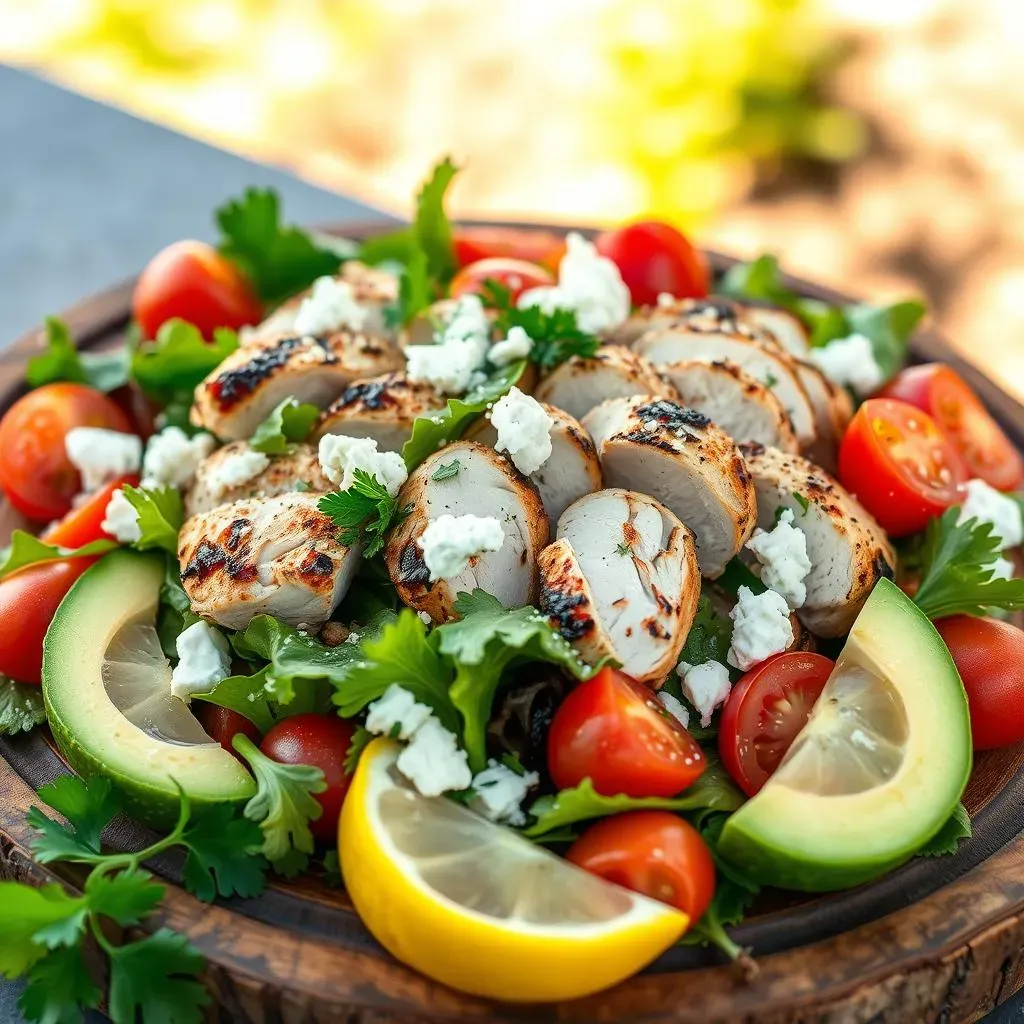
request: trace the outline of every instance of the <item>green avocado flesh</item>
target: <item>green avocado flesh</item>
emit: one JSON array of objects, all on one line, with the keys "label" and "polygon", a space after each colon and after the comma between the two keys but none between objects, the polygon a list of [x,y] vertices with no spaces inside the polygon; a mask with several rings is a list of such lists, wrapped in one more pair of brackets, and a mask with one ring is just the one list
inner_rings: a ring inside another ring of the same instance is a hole
[{"label": "green avocado flesh", "polygon": [[254,782],[238,760],[209,738],[183,702],[170,695],[170,666],[160,649],[154,625],[163,571],[162,558],[116,550],[81,576],[60,606],[44,640],[42,687],[49,722],[56,744],[71,767],[84,777],[99,775],[109,778],[125,799],[130,815],[155,827],[171,827],[177,818],[180,803],[176,782],[186,792],[195,808],[217,803],[246,801],[256,791]]},{"label": "green avocado flesh", "polygon": [[896,585],[881,579],[858,616],[836,667],[814,707],[812,716],[765,787],[726,821],[720,844],[721,854],[765,885],[808,891],[831,891],[864,883],[905,862],[944,825],[958,803],[972,770],[972,748],[967,700],[953,660],[933,625]]}]

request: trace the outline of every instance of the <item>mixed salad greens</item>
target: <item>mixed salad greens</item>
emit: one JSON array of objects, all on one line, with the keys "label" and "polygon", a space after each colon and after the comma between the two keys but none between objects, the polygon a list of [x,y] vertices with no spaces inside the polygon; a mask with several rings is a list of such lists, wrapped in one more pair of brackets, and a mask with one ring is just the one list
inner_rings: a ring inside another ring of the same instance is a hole
[{"label": "mixed salad greens", "polygon": [[[729,933],[767,886],[824,892],[864,883],[914,857],[953,854],[971,830],[961,799],[973,751],[1024,739],[1024,634],[1006,620],[1024,601],[1012,554],[1024,538],[1024,461],[952,367],[904,365],[921,303],[831,305],[793,292],[768,254],[713,279],[702,256],[671,226],[644,221],[587,239],[525,230],[458,228],[443,205],[458,168],[445,159],[420,190],[412,225],[353,244],[283,224],[275,193],[253,189],[216,211],[220,243],[176,242],[140,276],[124,344],[107,352],[78,352],[65,323],[49,317],[21,397],[0,421],[0,485],[11,505],[42,530],[14,530],[0,569],[0,734],[13,736],[47,724],[74,773],[42,788],[30,816],[36,859],[85,866],[81,894],[0,882],[0,974],[29,979],[20,1006],[30,1021],[73,1021],[102,997],[83,950],[94,943],[109,961],[108,1011],[115,1022],[202,1019],[202,955],[167,928],[115,943],[105,925],[138,926],[158,907],[166,888],[144,865],[162,851],[183,851],[182,883],[198,900],[259,896],[271,877],[311,872],[346,889],[367,926],[399,959],[447,984],[493,998],[538,1001],[580,996],[628,978],[677,941],[708,944],[755,970]],[[104,831],[119,812],[162,830],[146,850],[110,849]]]}]

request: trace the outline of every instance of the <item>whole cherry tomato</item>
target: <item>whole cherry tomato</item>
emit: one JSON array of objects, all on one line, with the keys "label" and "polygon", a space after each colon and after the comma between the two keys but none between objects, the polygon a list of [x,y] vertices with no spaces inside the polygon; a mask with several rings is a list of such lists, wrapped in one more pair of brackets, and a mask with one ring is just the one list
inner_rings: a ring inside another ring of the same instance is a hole
[{"label": "whole cherry tomato", "polygon": [[568,696],[555,713],[548,736],[548,769],[557,788],[572,788],[588,777],[597,792],[606,795],[626,794],[633,797],[668,797],[680,793],[702,774],[707,764],[698,744],[672,716],[668,715],[649,689],[616,669],[605,668],[591,679],[579,684]]},{"label": "whole cherry tomato", "polygon": [[555,284],[555,276],[543,267],[519,259],[496,257],[480,260],[461,269],[450,285],[450,295],[454,298],[466,294],[482,294],[485,282],[494,281],[508,289],[510,299],[514,303],[523,292],[536,287]]},{"label": "whole cherry tomato", "polygon": [[114,492],[126,484],[137,487],[140,479],[137,475],[126,475],[115,480],[89,495],[84,501],[73,508],[60,520],[54,523],[41,534],[41,539],[47,543],[68,548],[76,548],[101,539],[116,539],[102,529],[102,523],[105,517],[106,508]]},{"label": "whole cherry tomato", "polygon": [[459,267],[465,267],[480,260],[493,257],[507,257],[542,265],[550,271],[555,273],[565,250],[564,237],[549,231],[528,228],[469,226],[454,229],[454,250]]},{"label": "whole cherry tomato", "polygon": [[196,700],[191,705],[200,723],[210,737],[235,757],[239,756],[232,745],[232,738],[238,734],[244,735],[256,745],[260,746],[262,734],[255,724],[237,712],[208,702]]},{"label": "whole cherry tomato", "polygon": [[133,313],[146,338],[154,338],[163,323],[177,317],[189,321],[209,340],[217,327],[237,328],[258,322],[263,315],[262,305],[246,275],[233,263],[208,244],[185,239],[166,247],[153,258],[140,275],[133,297]]},{"label": "whole cherry tomato", "polygon": [[709,905],[715,890],[715,865],[710,850],[697,831],[688,822],[669,812],[652,810],[628,812],[603,819],[589,827],[567,852],[566,859],[580,867],[608,881],[674,907],[689,916],[692,923],[698,921]]}]

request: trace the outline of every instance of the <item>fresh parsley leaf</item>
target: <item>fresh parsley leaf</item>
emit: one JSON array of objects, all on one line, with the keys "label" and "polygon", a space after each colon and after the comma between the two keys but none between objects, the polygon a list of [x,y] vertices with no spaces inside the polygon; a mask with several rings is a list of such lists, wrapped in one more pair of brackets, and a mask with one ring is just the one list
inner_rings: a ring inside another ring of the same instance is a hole
[{"label": "fresh parsley leaf", "polygon": [[115,541],[103,539],[97,540],[75,549],[48,544],[23,530],[15,529],[12,533],[6,556],[0,566],[0,579],[5,577],[29,565],[46,561],[103,554],[118,546]]},{"label": "fresh parsley leaf", "polygon": [[449,463],[441,463],[431,476],[432,481],[439,482],[456,478],[458,475],[461,467],[459,458],[455,458]]},{"label": "fresh parsley leaf", "polygon": [[234,711],[253,723],[263,733],[268,732],[277,721],[271,709],[266,688],[267,675],[270,670],[268,665],[256,673],[248,676],[237,675],[226,678],[217,684],[214,689],[205,694],[193,693],[192,700],[199,700]]},{"label": "fresh parsley leaf", "polygon": [[[72,775],[65,775],[39,789],[36,795],[48,806],[64,816],[68,822],[67,831],[89,851],[100,853],[100,834],[122,807],[122,802],[107,778],[95,776],[88,780]],[[44,863],[55,858],[46,856],[44,851],[34,847],[37,858]]]},{"label": "fresh parsley leaf", "polygon": [[84,961],[80,947],[76,945],[51,950],[28,971],[27,984],[19,999],[18,1007],[27,1020],[40,1024],[81,1024],[83,1009],[95,1009],[99,1004],[101,993],[92,978]]},{"label": "fresh parsley leaf", "polygon": [[289,397],[276,406],[265,420],[258,425],[249,441],[250,448],[271,455],[281,455],[291,451],[294,443],[305,441],[319,415],[319,410],[316,406],[306,403],[301,403],[293,397]]},{"label": "fresh parsley leaf", "polygon": [[938,832],[918,851],[918,855],[930,857],[956,853],[962,840],[971,838],[973,831],[970,817],[963,804],[959,803],[951,816]]},{"label": "fresh parsley leaf", "polygon": [[184,869],[184,881],[188,891],[204,902],[211,902],[215,896],[250,898],[260,895],[266,887],[265,872],[268,864],[260,854],[264,839],[260,825],[245,817],[235,817],[233,809],[229,804],[218,804],[211,807],[192,819],[182,835],[181,844],[189,850]]},{"label": "fresh parsley leaf", "polygon": [[26,369],[26,381],[32,389],[51,382],[66,381],[86,384],[105,393],[122,386],[128,382],[128,354],[125,346],[109,352],[90,353],[78,351],[73,342],[67,325],[57,317],[47,317],[44,322],[46,333],[46,347],[44,351],[29,358]]},{"label": "fresh parsley leaf", "polygon": [[740,586],[748,587],[754,594],[764,593],[767,589],[760,579],[740,557],[736,556],[727,563],[725,569],[715,582],[724,591],[734,597],[738,596]]},{"label": "fresh parsley leaf", "polygon": [[809,511],[810,501],[806,496],[797,491],[793,491],[792,496],[801,509],[801,516],[805,515]]},{"label": "fresh parsley leaf", "polygon": [[702,595],[698,603],[698,608],[680,656],[680,661],[696,666],[712,661],[724,663],[731,643],[732,631],[732,623],[729,618],[718,613],[714,608],[709,597]]},{"label": "fresh parsley leaf", "polygon": [[615,550],[617,554],[623,557],[629,556],[631,553],[630,545],[624,542],[619,542],[616,546]]},{"label": "fresh parsley leaf", "polygon": [[85,897],[70,897],[58,883],[36,888],[13,882],[0,882],[0,974],[10,979],[20,976],[45,955],[54,927],[70,920],[79,922],[79,932],[86,903]]},{"label": "fresh parsley leaf", "polygon": [[376,477],[362,469],[355,469],[353,482],[347,490],[329,493],[321,497],[318,503],[318,509],[331,518],[340,529],[339,542],[346,545],[365,543],[364,557],[371,558],[384,548],[386,532],[401,520],[402,514],[396,497],[392,497]]},{"label": "fresh parsley leaf", "polygon": [[345,774],[350,775],[354,774],[363,752],[374,738],[374,734],[370,732],[365,727],[360,725],[355,729],[344,763]]},{"label": "fresh parsley leaf", "polygon": [[238,336],[233,330],[222,328],[215,329],[212,341],[206,341],[196,326],[184,320],[175,318],[165,322],[159,329],[155,340],[141,340],[131,355],[130,376],[149,397],[165,405],[186,395],[189,405],[195,387],[230,354],[238,348]]},{"label": "fresh parsley leaf", "polygon": [[176,488],[165,486],[143,489],[124,484],[122,490],[127,500],[137,512],[141,537],[131,545],[138,550],[162,549],[173,556],[177,554],[178,538],[183,520],[183,506],[181,494]]},{"label": "fresh parsley leaf", "polygon": [[913,600],[929,619],[936,619],[955,614],[984,615],[989,607],[1012,611],[1024,609],[1024,579],[993,579],[996,561],[1001,557],[1000,541],[990,524],[971,519],[959,524],[960,507],[956,505],[928,523],[920,551],[921,579]]},{"label": "fresh parsley leaf", "polygon": [[297,227],[281,225],[279,195],[272,189],[248,188],[240,199],[231,200],[216,210],[215,218],[222,234],[219,251],[238,265],[246,273],[260,298],[268,305],[275,305],[306,288],[320,277],[336,274],[343,260],[334,247],[325,247],[312,236]]},{"label": "fresh parsley leaf", "polygon": [[130,869],[116,874],[94,873],[89,876],[85,889],[90,911],[111,919],[123,927],[137,924],[152,912],[161,901],[165,893],[165,886],[155,882],[149,873],[138,869]]},{"label": "fresh parsley leaf", "polygon": [[40,686],[17,683],[0,675],[0,735],[15,735],[21,732],[28,732],[47,719]]},{"label": "fresh parsley leaf", "polygon": [[324,876],[324,880],[325,884],[332,888],[340,888],[343,884],[339,856],[337,850],[329,850],[325,855],[323,860]]}]

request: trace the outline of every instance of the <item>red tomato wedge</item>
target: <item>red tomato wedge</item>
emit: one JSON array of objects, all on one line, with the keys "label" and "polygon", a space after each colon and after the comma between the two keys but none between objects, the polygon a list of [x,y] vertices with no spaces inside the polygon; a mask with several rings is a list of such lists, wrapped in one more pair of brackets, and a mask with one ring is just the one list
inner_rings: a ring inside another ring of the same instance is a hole
[{"label": "red tomato wedge", "polygon": [[101,525],[104,518],[107,505],[113,493],[124,485],[138,486],[140,478],[136,475],[129,475],[118,478],[90,495],[85,501],[73,508],[60,520],[53,524],[42,533],[41,539],[48,543],[68,548],[77,548],[97,540],[114,538],[103,530]]},{"label": "red tomato wedge", "polygon": [[963,499],[963,487],[970,475],[957,451],[928,414],[907,403],[887,398],[875,398],[863,403],[848,427],[839,449],[838,469],[841,482],[853,492],[892,537],[905,536],[922,530],[932,518]]},{"label": "red tomato wedge", "polygon": [[469,226],[454,229],[454,247],[457,263],[462,268],[480,260],[493,257],[509,257],[541,265],[555,273],[565,249],[564,237],[553,232],[539,229],[504,227]]},{"label": "red tomato wedge", "polygon": [[971,477],[981,479],[996,489],[1007,491],[1019,488],[1024,480],[1024,460],[998,424],[985,408],[973,390],[952,367],[936,363],[905,368],[883,391],[883,395],[909,403],[929,414],[960,455]]},{"label": "red tomato wedge", "polygon": [[461,269],[449,286],[451,298],[470,293],[481,294],[485,281],[495,281],[508,289],[513,304],[523,292],[536,287],[555,284],[555,277],[551,272],[540,265],[509,257],[493,257],[477,261]]}]

